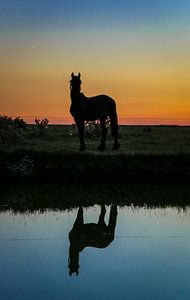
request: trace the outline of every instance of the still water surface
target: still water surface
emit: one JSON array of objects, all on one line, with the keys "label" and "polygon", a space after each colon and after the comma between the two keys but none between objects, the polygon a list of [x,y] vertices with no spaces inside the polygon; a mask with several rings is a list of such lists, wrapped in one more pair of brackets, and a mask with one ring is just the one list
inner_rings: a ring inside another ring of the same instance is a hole
[{"label": "still water surface", "polygon": [[[189,207],[182,209],[174,207],[159,208],[135,207],[133,205],[121,207],[112,206],[112,214],[109,228],[103,224],[103,218],[108,225],[111,206],[105,206],[106,211],[102,207],[102,214],[100,218],[101,206],[97,205],[88,208],[57,211],[50,210],[20,213],[15,213],[11,210],[0,212],[0,252],[1,256],[0,279],[0,296],[2,300],[59,299],[105,299],[184,299],[190,299],[190,212]],[[99,225],[89,225],[85,227],[82,223],[92,223],[97,224],[100,219]],[[74,228],[72,232],[69,239],[69,233]]]}]

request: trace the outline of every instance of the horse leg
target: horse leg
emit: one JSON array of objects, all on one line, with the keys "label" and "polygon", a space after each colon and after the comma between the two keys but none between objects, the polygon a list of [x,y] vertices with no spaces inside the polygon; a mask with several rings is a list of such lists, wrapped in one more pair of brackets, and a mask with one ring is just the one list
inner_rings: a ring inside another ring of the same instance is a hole
[{"label": "horse leg", "polygon": [[83,213],[83,209],[81,205],[78,210],[77,217],[73,226],[73,229],[79,229],[79,227],[80,227],[84,224]]},{"label": "horse leg", "polygon": [[106,211],[105,205],[102,205],[101,208],[101,212],[99,218],[98,225],[102,225],[106,226],[105,223],[104,219]]},{"label": "horse leg", "polygon": [[109,222],[107,228],[110,240],[111,242],[114,238],[115,232],[115,230],[117,219],[117,206],[115,205],[111,205],[109,220]]},{"label": "horse leg", "polygon": [[97,150],[104,151],[105,149],[105,142],[106,138],[107,130],[105,122],[105,119],[100,119],[101,133],[101,139],[100,144],[97,148]]},{"label": "horse leg", "polygon": [[77,124],[78,132],[80,140],[80,151],[84,151],[86,149],[86,145],[84,141],[84,121],[79,122],[78,120],[76,123]]},{"label": "horse leg", "polygon": [[110,209],[110,213],[108,227],[109,229],[114,231],[116,226],[117,216],[117,205],[112,204]]},{"label": "horse leg", "polygon": [[110,113],[111,129],[112,137],[114,138],[114,142],[113,145],[112,150],[118,150],[120,147],[118,140],[118,123],[117,114],[115,110],[111,115]]}]

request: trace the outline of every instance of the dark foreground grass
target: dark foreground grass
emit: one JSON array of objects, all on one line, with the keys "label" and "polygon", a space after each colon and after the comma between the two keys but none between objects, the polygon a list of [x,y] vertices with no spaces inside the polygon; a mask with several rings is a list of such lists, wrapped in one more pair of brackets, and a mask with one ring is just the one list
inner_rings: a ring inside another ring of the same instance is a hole
[{"label": "dark foreground grass", "polygon": [[95,150],[99,142],[99,137],[87,137],[87,151],[82,153],[78,151],[79,144],[77,136],[71,134],[71,126],[55,126],[51,125],[44,137],[36,137],[34,126],[29,126],[26,132],[23,144],[5,148],[1,147],[0,152],[0,181],[11,181],[19,180],[39,182],[127,182],[133,180],[137,180],[141,181],[148,180],[177,180],[188,181],[190,178],[190,127],[164,127],[124,126],[120,127],[120,134],[121,150],[112,153],[111,148],[112,143],[110,135],[108,138],[106,152],[101,153]]},{"label": "dark foreground grass", "polygon": [[[1,153],[1,170],[0,179],[3,180],[15,179],[29,180],[41,182],[47,181],[72,182],[86,182],[93,181],[97,182],[108,181],[120,181],[124,182],[127,180],[144,180],[148,179],[169,180],[188,180],[190,176],[190,156],[185,154],[173,155],[139,154],[133,155],[121,153],[117,155],[97,155],[89,153],[84,154],[76,153],[53,153],[22,150],[10,153]],[[31,167],[27,165],[23,167],[23,158],[29,159],[32,163]]]}]

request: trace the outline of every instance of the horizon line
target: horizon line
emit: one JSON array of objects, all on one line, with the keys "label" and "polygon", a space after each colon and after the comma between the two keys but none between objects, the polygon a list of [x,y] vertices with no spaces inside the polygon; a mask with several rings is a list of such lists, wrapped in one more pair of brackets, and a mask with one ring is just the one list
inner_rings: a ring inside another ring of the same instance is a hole
[{"label": "horizon line", "polygon": [[[124,117],[119,117],[118,120],[118,124],[121,125],[161,125],[186,126],[190,126],[190,118],[166,118],[152,117],[154,118],[148,117],[128,117],[130,118]],[[35,124],[35,118],[41,118],[41,119],[45,118],[49,119],[49,124],[56,125],[71,125],[75,123],[72,117],[64,116],[57,117],[51,116],[45,115],[47,116],[37,115],[39,116],[16,115],[12,115],[10,116],[14,118],[19,116],[20,117],[28,124]]]}]

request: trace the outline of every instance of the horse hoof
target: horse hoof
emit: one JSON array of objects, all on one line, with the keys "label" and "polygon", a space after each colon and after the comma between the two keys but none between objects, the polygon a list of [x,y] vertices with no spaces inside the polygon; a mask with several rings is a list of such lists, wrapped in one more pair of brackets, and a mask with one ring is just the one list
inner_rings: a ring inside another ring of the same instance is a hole
[{"label": "horse hoof", "polygon": [[80,151],[84,151],[86,148],[86,146],[84,145],[80,147]]},{"label": "horse hoof", "polygon": [[119,150],[120,148],[120,147],[119,143],[115,144],[114,144],[112,148],[112,150]]},{"label": "horse hoof", "polygon": [[101,151],[105,151],[105,145],[99,145],[97,148],[97,150]]}]

